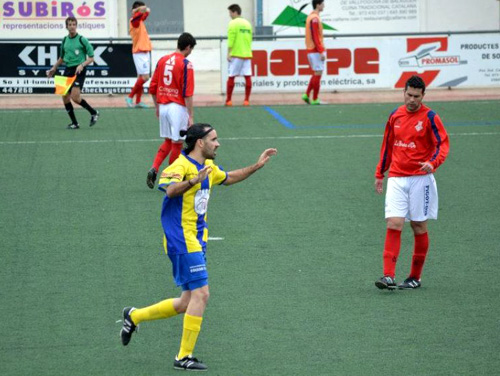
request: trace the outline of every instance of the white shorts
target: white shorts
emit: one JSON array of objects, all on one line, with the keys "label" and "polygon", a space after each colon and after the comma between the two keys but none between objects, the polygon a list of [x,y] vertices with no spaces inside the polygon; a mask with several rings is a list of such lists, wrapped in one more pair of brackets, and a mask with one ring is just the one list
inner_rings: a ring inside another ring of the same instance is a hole
[{"label": "white shorts", "polygon": [[234,57],[233,57],[229,63],[228,69],[229,73],[229,77],[242,76],[250,76],[252,75],[251,64],[251,59],[245,59]]},{"label": "white shorts", "polygon": [[182,130],[187,130],[188,126],[189,115],[186,107],[183,106],[176,103],[170,103],[168,104],[159,104],[159,111],[160,135],[161,138],[168,138],[173,141],[177,141],[184,140],[186,136],[181,137],[179,133]]},{"label": "white shorts", "polygon": [[438,209],[438,195],[436,183],[433,173],[425,175],[404,177],[392,177],[388,179],[385,203],[385,218],[394,217],[404,218],[408,221],[415,221],[419,222],[431,219],[437,219]]},{"label": "white shorts", "polygon": [[151,70],[150,67],[151,66],[150,61],[150,53],[148,52],[139,52],[133,54],[133,59],[135,64],[136,70],[138,75],[149,75]]},{"label": "white shorts", "polygon": [[309,63],[310,66],[313,71],[322,71],[324,70],[325,62],[321,60],[321,54],[319,53],[308,53],[307,55]]}]

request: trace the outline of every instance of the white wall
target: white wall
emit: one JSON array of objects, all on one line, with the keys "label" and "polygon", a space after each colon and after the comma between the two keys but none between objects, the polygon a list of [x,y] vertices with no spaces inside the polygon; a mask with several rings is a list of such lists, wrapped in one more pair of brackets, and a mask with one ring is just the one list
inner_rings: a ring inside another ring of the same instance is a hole
[{"label": "white wall", "polygon": [[242,17],[246,18],[253,25],[255,25],[254,20],[254,0],[184,0],[184,29],[195,36],[218,36],[227,34],[227,27],[230,20],[227,8],[230,5],[236,3],[242,8]]},{"label": "white wall", "polygon": [[[255,9],[254,0],[179,0],[184,2],[184,30],[195,36],[219,36],[227,34],[227,26],[230,20],[227,8],[230,5],[236,3],[242,8],[242,16],[248,20],[254,25],[254,19]],[[128,37],[128,23],[130,16],[130,10],[127,9],[126,0],[118,0],[119,37]],[[146,4],[148,0],[143,0]]]},{"label": "white wall", "polygon": [[[500,0],[325,0],[325,8],[321,15],[323,22],[337,29],[340,34],[359,34],[415,32],[496,30],[500,30]],[[311,12],[312,8],[309,0],[263,0],[264,24],[269,26],[288,5],[296,9],[305,6],[303,13],[307,14]],[[274,31],[280,35],[293,34],[303,34],[303,28],[274,25]]]},{"label": "white wall", "polygon": [[115,0],[118,4],[117,3],[118,21],[118,37],[127,37],[128,35],[128,23],[131,16],[131,12],[130,11],[127,7],[126,0]]},{"label": "white wall", "polygon": [[[242,16],[248,20],[254,25],[254,19],[255,9],[254,0],[184,0],[184,30],[196,37],[203,36],[227,36],[227,27],[230,20],[229,14],[227,9],[229,5],[236,3],[242,8]],[[193,63],[197,71],[202,70],[220,70],[220,40],[197,40],[197,46],[189,58]],[[130,16],[130,11],[126,5],[126,0],[116,0],[118,3],[118,23],[119,37],[128,38],[128,24]],[[175,50],[176,46],[176,42],[172,41],[153,41],[153,66],[161,56]],[[164,35],[167,36],[178,36],[176,35]],[[146,4],[148,0],[143,0]]]},{"label": "white wall", "polygon": [[420,28],[422,32],[445,31],[465,31],[488,30],[500,30],[500,0],[420,0]]}]

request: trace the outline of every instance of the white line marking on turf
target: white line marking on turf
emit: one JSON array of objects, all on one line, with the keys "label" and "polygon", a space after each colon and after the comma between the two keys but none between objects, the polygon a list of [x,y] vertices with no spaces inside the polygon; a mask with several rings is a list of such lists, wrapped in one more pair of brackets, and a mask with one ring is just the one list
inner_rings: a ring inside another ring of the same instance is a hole
[{"label": "white line marking on turf", "polygon": [[[338,139],[361,138],[380,138],[384,136],[381,134],[355,134],[353,135],[328,135],[306,136],[291,136],[247,137],[237,137],[219,138],[219,140],[224,141],[272,140],[292,140],[315,139]],[[112,139],[110,140],[70,140],[48,141],[0,141],[0,145],[14,145],[37,144],[77,144],[81,143],[85,144],[98,143],[123,143],[146,142],[161,142],[161,139]],[[467,133],[449,133],[449,136],[477,136],[500,135],[500,132],[471,132]]]},{"label": "white line marking on turf", "polygon": [[225,239],[222,237],[208,237],[208,240],[211,241],[220,241]]},{"label": "white line marking on turf", "polygon": [[[61,106],[59,107],[44,108],[22,109],[15,109],[10,108],[4,109],[0,109],[0,113],[31,113],[45,111],[59,111],[65,107]],[[330,103],[332,106],[357,105],[382,106],[387,106],[393,104],[394,106],[398,106],[397,102],[375,103],[334,103]],[[484,100],[480,99],[475,99],[471,101],[474,102],[474,105],[483,105],[498,104],[499,101],[494,99],[488,99]],[[103,107],[99,109],[105,110],[106,112],[113,111],[132,111],[134,110],[127,107]],[[463,101],[448,101],[436,100],[434,101],[428,101],[435,103],[448,103],[450,102],[459,103]],[[288,107],[291,105],[281,104],[277,104],[272,107]],[[78,108],[77,111],[81,112],[85,111],[84,109]],[[210,108],[219,107],[221,106],[206,106]]]}]

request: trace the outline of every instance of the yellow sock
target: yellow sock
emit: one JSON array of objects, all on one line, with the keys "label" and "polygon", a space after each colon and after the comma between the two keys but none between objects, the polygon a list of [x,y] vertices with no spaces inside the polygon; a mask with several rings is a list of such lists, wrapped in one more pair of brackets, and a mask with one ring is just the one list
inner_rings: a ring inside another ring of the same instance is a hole
[{"label": "yellow sock", "polygon": [[174,299],[168,299],[150,306],[134,310],[130,315],[131,318],[135,325],[137,325],[144,321],[149,321],[166,318],[174,316],[178,314],[175,310],[173,304]]},{"label": "yellow sock", "polygon": [[198,335],[201,329],[201,325],[203,318],[201,317],[185,314],[184,318],[183,327],[183,333],[179,352],[178,359],[181,359],[188,355],[192,355],[195,346],[197,341]]}]

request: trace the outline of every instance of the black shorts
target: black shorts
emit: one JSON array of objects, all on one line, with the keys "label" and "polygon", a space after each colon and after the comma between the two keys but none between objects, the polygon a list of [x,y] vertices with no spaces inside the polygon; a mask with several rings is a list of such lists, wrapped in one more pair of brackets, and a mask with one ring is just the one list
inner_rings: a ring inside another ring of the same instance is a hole
[{"label": "black shorts", "polygon": [[[86,77],[86,66],[82,71],[77,77],[75,81],[69,91],[74,87],[78,87],[81,89],[83,88],[85,79]],[[74,76],[77,68],[77,66],[73,66],[75,67],[66,67],[64,71],[63,76],[69,77],[70,76]]]}]

